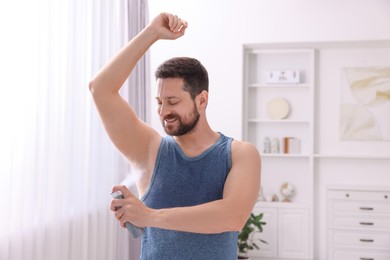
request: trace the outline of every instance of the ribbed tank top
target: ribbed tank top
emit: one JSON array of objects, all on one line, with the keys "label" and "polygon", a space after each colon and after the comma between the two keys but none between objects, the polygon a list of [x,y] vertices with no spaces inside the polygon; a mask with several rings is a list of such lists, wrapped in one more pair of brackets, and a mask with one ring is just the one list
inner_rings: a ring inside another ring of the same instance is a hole
[{"label": "ribbed tank top", "polygon": [[[215,144],[198,156],[194,157],[187,157],[172,137],[168,136],[163,138],[158,151],[154,172],[147,191],[141,199],[149,207],[156,209],[192,206],[201,204],[216,200],[222,199],[225,181],[231,167],[231,145],[232,139],[220,133],[220,137]],[[205,234],[186,232],[147,227],[142,237],[141,250],[141,260],[148,260],[217,260],[237,260],[237,240],[238,232],[227,232],[215,234]]]}]

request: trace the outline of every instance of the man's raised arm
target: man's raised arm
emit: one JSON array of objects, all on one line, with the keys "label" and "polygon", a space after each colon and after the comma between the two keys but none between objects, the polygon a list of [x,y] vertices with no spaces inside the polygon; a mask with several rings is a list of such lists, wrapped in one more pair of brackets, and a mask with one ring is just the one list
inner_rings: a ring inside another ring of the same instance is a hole
[{"label": "man's raised arm", "polygon": [[115,145],[130,161],[139,162],[145,162],[150,144],[160,137],[157,132],[137,118],[136,114],[126,101],[122,99],[118,92],[132,71],[139,60],[154,42],[161,39],[176,39],[184,35],[187,23],[174,15],[165,13],[161,13],[145,28],[115,55],[97,74],[90,82],[89,87],[95,103],[106,130],[111,139]]}]

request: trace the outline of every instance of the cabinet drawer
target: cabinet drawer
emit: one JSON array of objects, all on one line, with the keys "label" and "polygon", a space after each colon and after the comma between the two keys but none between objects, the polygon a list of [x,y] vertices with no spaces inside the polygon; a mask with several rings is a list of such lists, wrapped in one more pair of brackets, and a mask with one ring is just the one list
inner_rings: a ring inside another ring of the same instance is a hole
[{"label": "cabinet drawer", "polygon": [[364,201],[372,201],[385,202],[390,203],[390,191],[366,191],[346,190],[329,190],[328,195],[329,199],[346,200],[351,201],[355,200]]},{"label": "cabinet drawer", "polygon": [[390,203],[386,203],[364,202],[351,202],[337,201],[333,201],[331,205],[332,209],[334,213],[341,213],[345,212],[352,213],[375,214],[390,214]]},{"label": "cabinet drawer", "polygon": [[374,218],[376,217],[345,216],[336,216],[331,219],[331,226],[335,228],[353,229],[372,230],[385,231],[389,231],[390,229],[390,215],[386,217],[380,217]]},{"label": "cabinet drawer", "polygon": [[390,258],[390,252],[385,252],[381,253],[376,251],[363,250],[365,251],[353,250],[340,250],[336,249],[330,253],[329,259],[336,260],[389,260]]},{"label": "cabinet drawer", "polygon": [[331,231],[330,234],[331,244],[339,246],[357,246],[367,248],[386,249],[390,249],[390,234],[387,233],[385,234],[370,232],[363,233],[359,232],[349,232],[335,231]]}]

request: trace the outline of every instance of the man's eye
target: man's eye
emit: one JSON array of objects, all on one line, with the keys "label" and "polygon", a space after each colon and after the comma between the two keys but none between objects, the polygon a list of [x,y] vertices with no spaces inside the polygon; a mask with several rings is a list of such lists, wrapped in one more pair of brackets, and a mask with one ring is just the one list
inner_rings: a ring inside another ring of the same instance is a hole
[{"label": "man's eye", "polygon": [[169,102],[169,105],[175,105],[179,103],[178,101],[173,101],[175,102]]}]

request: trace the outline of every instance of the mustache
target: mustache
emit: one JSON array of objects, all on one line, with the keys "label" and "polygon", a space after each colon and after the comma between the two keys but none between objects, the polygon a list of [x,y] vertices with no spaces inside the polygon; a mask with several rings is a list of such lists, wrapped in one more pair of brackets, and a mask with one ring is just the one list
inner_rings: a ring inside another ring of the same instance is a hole
[{"label": "mustache", "polygon": [[180,116],[178,114],[174,113],[173,114],[169,114],[164,117],[163,120],[171,119],[180,118]]}]

